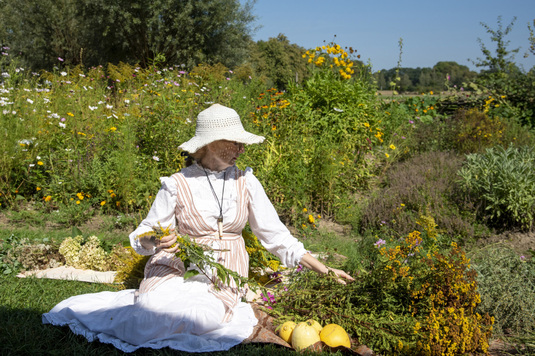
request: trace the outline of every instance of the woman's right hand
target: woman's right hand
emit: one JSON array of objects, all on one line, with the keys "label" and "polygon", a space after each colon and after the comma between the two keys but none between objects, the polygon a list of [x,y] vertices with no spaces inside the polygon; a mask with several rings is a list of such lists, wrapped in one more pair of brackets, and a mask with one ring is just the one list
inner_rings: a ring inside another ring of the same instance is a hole
[{"label": "woman's right hand", "polygon": [[177,240],[177,238],[176,234],[172,233],[172,234],[165,236],[163,236],[160,240],[156,239],[156,252],[163,251],[174,254],[175,253],[179,250],[178,244],[176,244]]}]

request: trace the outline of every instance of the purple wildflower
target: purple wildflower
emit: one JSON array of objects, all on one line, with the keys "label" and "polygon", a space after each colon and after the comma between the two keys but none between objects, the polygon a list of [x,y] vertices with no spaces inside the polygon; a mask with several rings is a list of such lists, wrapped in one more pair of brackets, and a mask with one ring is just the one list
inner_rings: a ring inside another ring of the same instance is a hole
[{"label": "purple wildflower", "polygon": [[374,245],[377,247],[382,246],[380,245],[385,245],[386,243],[386,241],[382,239],[379,239]]}]

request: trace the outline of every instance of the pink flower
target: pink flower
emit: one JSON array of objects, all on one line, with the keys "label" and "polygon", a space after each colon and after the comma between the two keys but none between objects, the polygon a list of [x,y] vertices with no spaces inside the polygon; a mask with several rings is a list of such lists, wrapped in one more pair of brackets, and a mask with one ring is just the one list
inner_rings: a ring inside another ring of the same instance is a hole
[{"label": "pink flower", "polygon": [[386,244],[386,241],[382,239],[380,239],[374,244],[377,248],[378,247],[382,245]]},{"label": "pink flower", "polygon": [[58,59],[61,63],[62,62],[64,61],[65,60],[60,57],[58,57]]}]

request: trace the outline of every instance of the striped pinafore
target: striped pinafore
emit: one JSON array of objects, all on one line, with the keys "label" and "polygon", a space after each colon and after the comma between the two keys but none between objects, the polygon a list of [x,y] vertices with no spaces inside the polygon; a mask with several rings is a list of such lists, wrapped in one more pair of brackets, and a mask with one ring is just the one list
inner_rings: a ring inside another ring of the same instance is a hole
[{"label": "striped pinafore", "polygon": [[[208,225],[195,207],[195,203],[188,184],[182,173],[177,173],[171,176],[177,182],[177,202],[175,212],[178,232],[183,235],[187,235],[197,243],[207,245],[224,251],[217,253],[217,261],[247,279],[248,273],[249,259],[241,233],[248,219],[248,201],[249,197],[246,189],[244,172],[235,167],[235,177],[237,196],[237,204],[236,215],[233,221],[224,221],[223,230],[223,235],[220,239],[218,232]],[[139,293],[143,293],[154,290],[166,280],[178,276],[183,276],[185,272],[182,261],[171,254],[162,251],[152,256],[145,267],[145,277],[140,286]],[[233,309],[245,294],[245,290],[239,290],[235,281],[231,279],[229,285],[224,285],[214,276],[209,290],[224,303],[226,311],[223,323],[231,319]],[[221,288],[215,288],[213,284],[217,284]]]}]

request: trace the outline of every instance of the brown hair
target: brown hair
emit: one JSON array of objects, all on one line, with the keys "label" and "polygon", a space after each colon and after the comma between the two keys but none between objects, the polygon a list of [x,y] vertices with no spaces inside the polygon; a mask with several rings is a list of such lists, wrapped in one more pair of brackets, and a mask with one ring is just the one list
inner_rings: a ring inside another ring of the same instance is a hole
[{"label": "brown hair", "polygon": [[194,153],[190,153],[187,155],[185,165],[186,163],[186,167],[190,166],[195,162],[199,162],[203,159],[206,154],[207,150],[207,146],[203,146],[195,152]]}]

